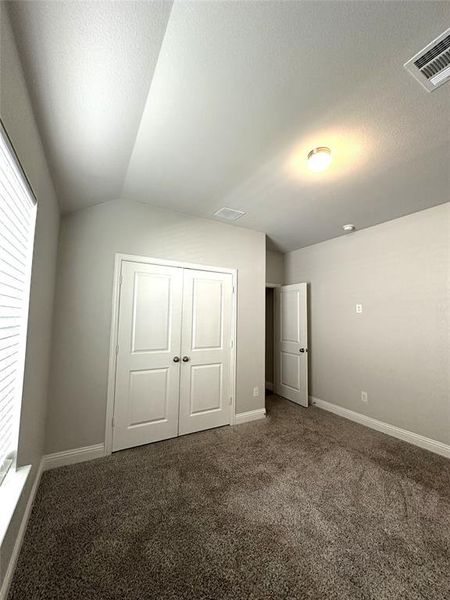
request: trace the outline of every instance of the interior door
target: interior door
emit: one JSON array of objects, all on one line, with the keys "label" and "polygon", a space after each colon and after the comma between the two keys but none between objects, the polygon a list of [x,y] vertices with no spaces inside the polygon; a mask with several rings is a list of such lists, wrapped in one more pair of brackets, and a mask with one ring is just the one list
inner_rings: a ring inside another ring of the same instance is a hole
[{"label": "interior door", "polygon": [[307,320],[307,283],[301,283],[290,285],[285,285],[275,289],[276,340],[275,351],[276,358],[275,367],[276,391],[280,395],[303,406],[308,407],[308,343]]},{"label": "interior door", "polygon": [[180,435],[229,424],[231,413],[231,349],[232,297],[232,274],[184,269],[182,348],[182,359],[180,393],[179,430]]},{"label": "interior door", "polygon": [[179,354],[181,343],[181,328],[183,269],[150,264],[124,261],[122,265],[121,277],[114,419],[113,451],[173,437],[178,435],[178,412],[180,369]]}]

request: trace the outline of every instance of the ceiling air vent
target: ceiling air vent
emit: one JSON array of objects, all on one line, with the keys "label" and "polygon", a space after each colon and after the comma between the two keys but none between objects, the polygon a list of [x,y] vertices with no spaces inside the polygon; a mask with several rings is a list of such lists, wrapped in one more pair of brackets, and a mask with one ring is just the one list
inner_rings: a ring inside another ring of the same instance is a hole
[{"label": "ceiling air vent", "polygon": [[442,34],[411,59],[405,63],[405,67],[422,85],[427,91],[432,91],[450,79],[450,27]]},{"label": "ceiling air vent", "polygon": [[231,221],[235,221],[242,217],[242,216],[246,214],[244,211],[226,207],[223,207],[214,213],[214,216],[227,220]]}]

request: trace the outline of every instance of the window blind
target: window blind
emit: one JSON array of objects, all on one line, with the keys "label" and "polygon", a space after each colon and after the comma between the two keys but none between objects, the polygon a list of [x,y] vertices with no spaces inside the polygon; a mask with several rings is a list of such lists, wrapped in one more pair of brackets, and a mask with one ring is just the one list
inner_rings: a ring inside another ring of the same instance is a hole
[{"label": "window blind", "polygon": [[36,209],[34,197],[4,129],[1,125],[0,130],[0,483],[14,460],[17,447],[24,369],[32,256]]}]

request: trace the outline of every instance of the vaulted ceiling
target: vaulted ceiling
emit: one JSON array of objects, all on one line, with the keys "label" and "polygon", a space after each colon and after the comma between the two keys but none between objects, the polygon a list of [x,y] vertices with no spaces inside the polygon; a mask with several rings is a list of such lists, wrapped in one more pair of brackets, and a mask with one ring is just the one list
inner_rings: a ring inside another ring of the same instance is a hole
[{"label": "vaulted ceiling", "polygon": [[[209,218],[223,205],[247,211],[237,224],[266,232],[275,248],[285,251],[341,235],[344,222],[362,228],[450,200],[450,83],[429,94],[402,68],[405,62],[450,26],[450,2],[229,2],[10,2],[9,10],[42,138],[62,207],[67,211],[122,197]],[[306,154],[318,144],[331,147],[334,161],[328,171],[318,174],[307,170]]]}]

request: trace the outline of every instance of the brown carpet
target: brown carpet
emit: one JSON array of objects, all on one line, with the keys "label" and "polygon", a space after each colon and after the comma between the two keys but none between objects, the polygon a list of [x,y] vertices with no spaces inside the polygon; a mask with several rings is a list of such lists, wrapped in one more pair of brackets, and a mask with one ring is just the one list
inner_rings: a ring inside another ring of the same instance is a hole
[{"label": "brown carpet", "polygon": [[450,596],[450,461],[315,408],[303,409],[273,396],[268,403],[269,417],[263,421],[213,430],[117,453],[113,456],[44,473],[8,600],[132,600],[161,599],[258,600],[299,599],[448,600]]}]

